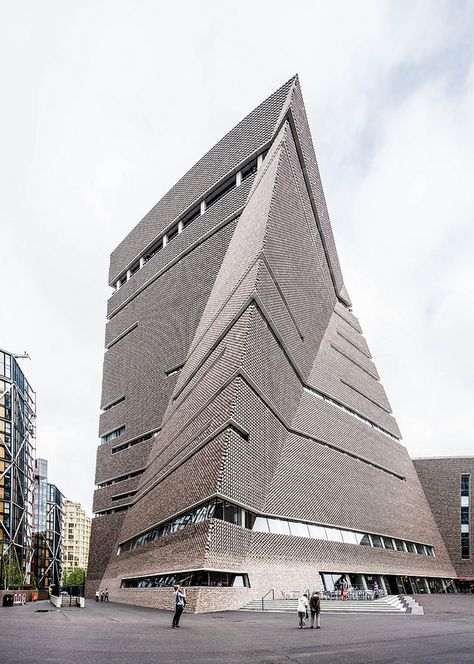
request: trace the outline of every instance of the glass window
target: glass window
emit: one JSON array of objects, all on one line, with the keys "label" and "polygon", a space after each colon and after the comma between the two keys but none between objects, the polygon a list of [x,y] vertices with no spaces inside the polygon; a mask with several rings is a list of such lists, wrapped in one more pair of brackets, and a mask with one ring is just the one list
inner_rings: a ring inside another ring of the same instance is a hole
[{"label": "glass window", "polygon": [[461,507],[461,524],[469,524],[469,507]]},{"label": "glass window", "polygon": [[420,555],[426,555],[426,553],[425,548],[423,544],[418,544],[417,542],[416,547],[417,553]]},{"label": "glass window", "polygon": [[392,540],[394,541],[396,550],[401,551],[405,551],[404,541],[397,539]]},{"label": "glass window", "polygon": [[389,549],[393,550],[394,549],[394,545],[392,539],[387,537],[382,537],[385,549]]},{"label": "glass window", "polygon": [[231,190],[235,188],[236,184],[235,176],[228,179],[213,191],[205,200],[206,209],[210,207],[219,200],[227,193]]},{"label": "glass window", "polygon": [[461,532],[464,533],[468,533],[469,531],[469,524],[463,524],[465,523],[461,524]]},{"label": "glass window", "polygon": [[248,177],[252,175],[257,172],[257,158],[256,158],[250,162],[245,166],[243,167],[241,172],[242,176],[242,182]]},{"label": "glass window", "polygon": [[461,533],[461,558],[464,559],[469,559],[470,557],[470,548],[469,533]]},{"label": "glass window", "polygon": [[241,509],[237,506],[226,502],[224,508],[224,520],[237,525],[241,525]]},{"label": "glass window", "polygon": [[363,534],[359,542],[360,545],[367,546],[372,546],[370,539],[370,536],[367,534]]},{"label": "glass window", "polygon": [[337,541],[342,542],[343,540],[341,531],[339,529],[327,528],[326,529],[328,540],[333,541]]},{"label": "glass window", "polygon": [[268,518],[268,521],[270,532],[274,534],[285,534],[289,535],[290,533],[288,522],[284,520]]},{"label": "glass window", "polygon": [[291,535],[295,536],[306,537],[310,537],[307,524],[298,522],[294,522],[290,521],[289,524]]},{"label": "glass window", "polygon": [[416,547],[414,543],[409,541],[406,541],[405,544],[408,552],[411,553],[417,553]]},{"label": "glass window", "polygon": [[359,543],[357,536],[357,534],[351,531],[346,531],[342,530],[343,541],[346,543],[357,544]]},{"label": "glass window", "polygon": [[309,527],[310,537],[317,539],[326,540],[327,540],[326,529],[323,527],[310,524]]},{"label": "glass window", "polygon": [[160,238],[144,255],[143,257],[145,262],[149,260],[157,253],[163,248],[163,238]]},{"label": "glass window", "polygon": [[462,496],[461,499],[461,506],[464,507],[468,507],[469,505],[469,496]]},{"label": "glass window", "polygon": [[175,225],[168,231],[167,236],[168,242],[175,238],[178,234],[178,225]]},{"label": "glass window", "polygon": [[464,475],[461,475],[461,496],[469,496],[469,493],[470,475],[466,474],[462,474]]},{"label": "glass window", "polygon": [[214,518],[223,520],[224,516],[224,502],[218,499],[215,502],[214,514]]},{"label": "glass window", "polygon": [[265,517],[261,517],[257,516],[255,519],[254,525],[253,526],[253,530],[259,532],[266,532],[266,533],[270,532],[268,525],[267,519]]},{"label": "glass window", "polygon": [[189,212],[182,220],[183,228],[185,228],[190,224],[198,217],[199,217],[201,213],[200,209],[200,205],[198,205]]},{"label": "glass window", "polygon": [[374,547],[379,548],[383,548],[382,539],[379,535],[373,535],[372,533],[371,537],[372,541]]}]

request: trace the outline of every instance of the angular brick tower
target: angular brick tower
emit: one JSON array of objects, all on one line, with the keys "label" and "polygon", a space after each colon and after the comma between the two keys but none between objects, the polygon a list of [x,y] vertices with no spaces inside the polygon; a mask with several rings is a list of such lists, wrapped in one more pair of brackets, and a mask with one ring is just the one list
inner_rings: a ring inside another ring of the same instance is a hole
[{"label": "angular brick tower", "polygon": [[110,282],[116,289],[109,301],[97,470],[87,592],[107,586],[113,601],[171,608],[170,584],[177,581],[189,587],[189,606],[196,611],[237,607],[273,588],[281,592],[309,587],[330,587],[343,574],[352,585],[369,586],[375,578],[388,592],[427,592],[442,588],[454,571],[406,449],[343,282],[299,84],[296,76],[274,93],[222,139],[158,203],[111,254]]}]

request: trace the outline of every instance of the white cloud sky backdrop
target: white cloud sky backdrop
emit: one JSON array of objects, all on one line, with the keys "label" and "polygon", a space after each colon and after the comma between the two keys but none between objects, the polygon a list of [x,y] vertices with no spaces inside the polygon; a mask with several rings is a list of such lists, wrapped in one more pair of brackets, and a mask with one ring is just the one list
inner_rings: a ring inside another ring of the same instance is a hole
[{"label": "white cloud sky backdrop", "polygon": [[33,361],[20,360],[37,393],[38,421],[37,454],[48,459],[50,479],[70,498],[91,507],[97,438],[109,254],[134,225],[218,139],[295,72],[299,72],[345,281],[411,456],[473,454],[474,365],[472,346],[474,326],[474,4],[467,2],[300,1],[178,2],[123,0],[0,0],[0,52],[2,91],[0,110],[0,235],[1,269],[0,346],[14,352],[29,351]]}]

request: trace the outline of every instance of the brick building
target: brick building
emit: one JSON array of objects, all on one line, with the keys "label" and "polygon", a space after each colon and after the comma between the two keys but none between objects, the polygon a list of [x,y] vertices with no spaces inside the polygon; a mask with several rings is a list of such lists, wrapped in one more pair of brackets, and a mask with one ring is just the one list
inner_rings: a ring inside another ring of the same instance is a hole
[{"label": "brick building", "polygon": [[474,585],[473,541],[472,537],[473,529],[471,500],[473,488],[471,479],[474,475],[474,457],[434,457],[413,459],[413,461],[427,499],[455,569],[458,579],[456,586],[463,591]]},{"label": "brick building", "polygon": [[343,280],[297,76],[271,95],[212,148],[157,204],[112,252],[109,277],[115,290],[108,303],[101,414],[88,579],[89,595],[98,587],[109,587],[111,601],[170,607],[169,584],[177,580],[190,587],[189,604],[196,611],[237,607],[273,588],[280,592],[309,587],[331,588],[343,575],[355,586],[377,582],[389,592],[440,591],[455,572],[398,427]]}]

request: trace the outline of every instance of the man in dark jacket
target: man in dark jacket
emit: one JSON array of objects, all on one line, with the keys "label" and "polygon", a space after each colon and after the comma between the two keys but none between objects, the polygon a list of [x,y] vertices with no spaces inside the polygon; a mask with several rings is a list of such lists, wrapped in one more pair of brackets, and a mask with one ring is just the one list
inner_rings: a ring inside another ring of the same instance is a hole
[{"label": "man in dark jacket", "polygon": [[314,591],[312,594],[310,601],[311,623],[310,628],[314,628],[315,617],[316,619],[316,628],[319,629],[320,627],[320,615],[321,609],[319,592]]}]

